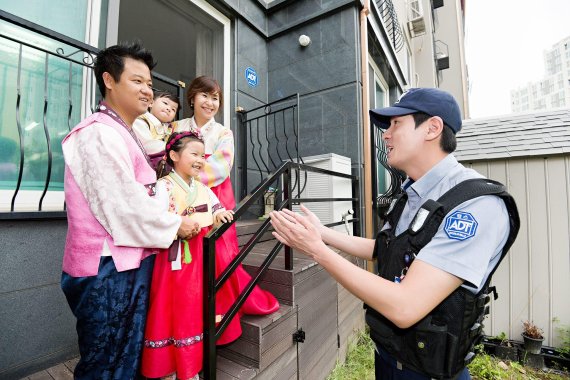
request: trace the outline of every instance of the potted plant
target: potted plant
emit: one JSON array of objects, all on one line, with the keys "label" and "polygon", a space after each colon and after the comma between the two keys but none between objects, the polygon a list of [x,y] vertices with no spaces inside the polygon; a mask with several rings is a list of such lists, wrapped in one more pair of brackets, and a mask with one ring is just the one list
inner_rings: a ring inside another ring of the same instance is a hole
[{"label": "potted plant", "polygon": [[518,360],[518,352],[517,347],[515,347],[507,337],[505,332],[501,332],[501,333],[492,339],[497,342],[497,346],[495,348],[495,356],[503,360],[516,361]]},{"label": "potted plant", "polygon": [[543,340],[544,340],[543,334],[543,330],[537,326],[531,321],[523,321],[523,330],[522,337],[523,335],[524,347],[525,351],[534,354],[540,354]]},{"label": "potted plant", "polygon": [[523,347],[524,349],[520,356],[522,363],[530,367],[539,369],[544,367],[545,364],[543,355],[541,353],[542,344],[544,339],[543,335],[543,330],[537,326],[531,321],[523,321]]}]

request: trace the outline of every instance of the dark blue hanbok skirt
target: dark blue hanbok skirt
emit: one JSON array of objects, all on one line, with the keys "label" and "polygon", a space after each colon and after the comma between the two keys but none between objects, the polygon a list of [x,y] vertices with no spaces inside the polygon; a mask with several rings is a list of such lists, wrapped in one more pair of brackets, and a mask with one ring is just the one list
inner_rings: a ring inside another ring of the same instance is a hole
[{"label": "dark blue hanbok skirt", "polygon": [[155,256],[146,257],[141,263],[140,268],[117,273],[113,260],[109,255],[101,258],[98,275],[86,277],[72,277],[65,273],[62,274],[61,285],[71,309],[77,320],[76,326],[81,357],[74,371],[75,379],[115,379],[125,380],[137,378],[139,370],[149,296],[150,283]]}]

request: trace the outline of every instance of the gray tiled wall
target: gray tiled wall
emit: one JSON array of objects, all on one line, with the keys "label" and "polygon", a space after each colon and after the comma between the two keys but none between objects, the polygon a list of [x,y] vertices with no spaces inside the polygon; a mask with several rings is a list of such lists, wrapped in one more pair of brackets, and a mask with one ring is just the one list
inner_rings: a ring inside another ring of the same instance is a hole
[{"label": "gray tiled wall", "polygon": [[[237,94],[243,93],[263,103],[267,102],[267,90],[269,81],[268,74],[268,55],[267,51],[268,47],[264,38],[250,28],[242,20],[236,20],[235,33],[236,58],[237,62],[235,73],[235,86]],[[245,71],[247,67],[252,67],[257,72],[258,80],[257,86],[251,86],[246,82]]]},{"label": "gray tiled wall", "polygon": [[44,221],[0,221],[0,324],[0,378],[12,379],[20,377],[68,359],[77,355],[77,337],[75,331],[75,321],[60,287],[61,267],[67,224],[65,220],[48,220]]},{"label": "gray tiled wall", "polygon": [[[354,165],[361,162],[360,143],[360,98],[358,29],[356,8],[348,8],[316,20],[301,27],[293,29],[269,42],[269,74],[270,78],[269,99],[273,100],[297,92],[301,93],[300,110],[300,147],[301,155],[313,155],[327,153],[334,153],[350,157]],[[311,44],[304,48],[299,45],[298,36],[306,33],[311,39]]]},{"label": "gray tiled wall", "polygon": [[267,27],[270,34],[280,31],[304,21],[313,19],[317,15],[324,12],[332,10],[340,6],[355,2],[350,0],[304,0],[300,1],[294,1],[285,7],[281,7],[276,11],[271,10],[267,20]]}]

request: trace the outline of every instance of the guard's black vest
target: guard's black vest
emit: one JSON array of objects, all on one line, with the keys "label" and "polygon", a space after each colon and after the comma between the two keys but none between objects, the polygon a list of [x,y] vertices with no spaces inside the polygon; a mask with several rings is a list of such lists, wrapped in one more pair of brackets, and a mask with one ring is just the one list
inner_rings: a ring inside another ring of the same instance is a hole
[{"label": "guard's black vest", "polygon": [[477,295],[462,287],[457,289],[425,317],[410,328],[401,329],[370,307],[366,306],[366,321],[370,328],[370,334],[375,343],[408,368],[436,379],[453,379],[474,358],[473,347],[481,339],[484,317],[489,311],[490,289],[488,285],[494,272],[517,236],[520,224],[517,208],[514,200],[501,183],[487,179],[469,179],[455,186],[437,200],[427,200],[421,207],[407,230],[395,237],[395,230],[407,200],[407,195],[403,193],[393,201],[386,218],[391,228],[379,232],[374,250],[379,256],[379,276],[392,281],[403,276],[417,253],[433,238],[446,214],[463,202],[484,195],[496,195],[504,201],[509,215],[510,232],[501,254],[499,261],[490,274],[481,291]]}]

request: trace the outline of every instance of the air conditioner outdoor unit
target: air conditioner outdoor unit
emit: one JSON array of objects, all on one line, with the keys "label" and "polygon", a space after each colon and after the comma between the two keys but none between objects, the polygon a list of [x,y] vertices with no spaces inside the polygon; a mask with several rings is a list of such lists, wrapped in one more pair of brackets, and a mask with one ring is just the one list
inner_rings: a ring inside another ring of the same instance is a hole
[{"label": "air conditioner outdoor unit", "polygon": [[444,6],[444,0],[432,0],[432,3],[433,9],[436,9]]},{"label": "air conditioner outdoor unit", "polygon": [[440,53],[436,54],[436,62],[437,70],[439,71],[450,68],[449,56],[447,54],[443,53]]},{"label": "air conditioner outdoor unit", "polygon": [[411,0],[408,4],[408,9],[409,13],[408,20],[408,28],[410,33],[412,37],[414,37],[425,34],[426,30],[426,26],[422,7],[421,0]]},{"label": "air conditioner outdoor unit", "polygon": [[[307,176],[305,177],[305,172],[301,172],[301,188],[305,187],[301,193],[301,198],[352,198],[352,185],[350,179],[337,177],[311,172],[306,172]],[[352,202],[348,201],[337,201],[333,202],[313,202],[305,204],[321,221],[324,224],[341,221],[344,214],[353,208]],[[322,169],[329,170],[345,174],[351,174],[351,159],[343,156],[332,153],[320,155],[303,157],[303,161],[307,165]],[[346,229],[344,225],[334,226],[335,230],[346,233]],[[294,205],[293,210],[299,212],[301,206]],[[350,233],[352,234],[352,224],[349,224]],[[352,216],[346,218],[350,220]]]}]

